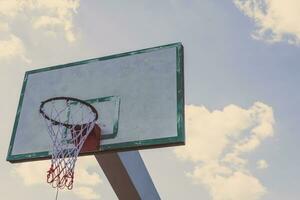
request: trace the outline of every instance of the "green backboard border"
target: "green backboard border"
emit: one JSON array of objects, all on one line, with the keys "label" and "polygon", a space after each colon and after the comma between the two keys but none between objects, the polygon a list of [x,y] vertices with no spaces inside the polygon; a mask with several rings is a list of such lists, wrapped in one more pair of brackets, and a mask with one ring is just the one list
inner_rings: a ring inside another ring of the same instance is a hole
[{"label": "green backboard border", "polygon": [[[20,96],[11,138],[9,146],[6,160],[12,163],[26,162],[27,161],[43,160],[51,158],[51,153],[47,151],[42,152],[30,153],[24,154],[12,155],[12,150],[14,143],[17,128],[23,101],[28,75],[41,72],[75,66],[85,64],[92,62],[100,61],[117,58],[133,55],[155,51],[161,49],[172,48],[176,47],[176,66],[177,98],[177,136],[172,137],[168,137],[156,139],[143,140],[135,142],[127,142],[123,143],[100,145],[101,153],[109,152],[137,150],[153,148],[167,147],[171,146],[184,145],[185,143],[185,130],[184,107],[185,103],[184,94],[184,49],[182,43],[174,43],[171,44],[155,47],[134,51],[119,54],[97,58],[82,61],[49,67],[28,71],[25,74],[22,88]],[[83,153],[80,156],[97,154],[99,151]]]}]

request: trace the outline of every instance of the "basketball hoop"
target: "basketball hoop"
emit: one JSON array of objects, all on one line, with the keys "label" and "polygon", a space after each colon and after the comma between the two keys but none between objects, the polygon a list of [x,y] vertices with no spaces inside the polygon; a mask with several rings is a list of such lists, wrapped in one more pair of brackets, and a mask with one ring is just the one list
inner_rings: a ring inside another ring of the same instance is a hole
[{"label": "basketball hoop", "polygon": [[50,168],[47,172],[47,182],[51,184],[55,188],[63,189],[64,188],[72,189],[73,185],[75,164],[78,156],[83,146],[85,141],[94,128],[95,127],[98,116],[97,110],[90,104],[82,100],[70,97],[54,97],[41,102],[40,109],[39,111],[41,115],[45,120],[48,130],[49,135],[52,141],[52,155]]}]

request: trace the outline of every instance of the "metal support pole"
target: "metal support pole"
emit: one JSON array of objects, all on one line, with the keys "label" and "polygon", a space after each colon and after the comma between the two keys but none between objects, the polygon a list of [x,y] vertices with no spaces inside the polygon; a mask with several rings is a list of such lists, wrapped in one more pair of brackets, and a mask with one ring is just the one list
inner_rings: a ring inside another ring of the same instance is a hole
[{"label": "metal support pole", "polygon": [[117,196],[121,200],[161,200],[158,193],[146,168],[146,167],[138,151],[130,151],[128,152],[121,152],[100,154],[96,154],[95,157],[105,174]]}]

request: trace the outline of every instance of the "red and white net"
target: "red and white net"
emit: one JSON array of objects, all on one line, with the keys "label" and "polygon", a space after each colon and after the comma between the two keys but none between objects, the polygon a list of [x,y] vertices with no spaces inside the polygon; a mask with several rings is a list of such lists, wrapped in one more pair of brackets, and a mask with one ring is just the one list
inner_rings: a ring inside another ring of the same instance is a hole
[{"label": "red and white net", "polygon": [[51,184],[53,187],[62,189],[65,188],[72,189],[73,185],[75,164],[80,151],[86,139],[94,127],[98,116],[97,111],[90,105],[80,100],[74,98],[56,97],[42,102],[40,109],[41,114],[45,120],[52,143],[52,155],[50,168],[47,172],[47,182]]}]

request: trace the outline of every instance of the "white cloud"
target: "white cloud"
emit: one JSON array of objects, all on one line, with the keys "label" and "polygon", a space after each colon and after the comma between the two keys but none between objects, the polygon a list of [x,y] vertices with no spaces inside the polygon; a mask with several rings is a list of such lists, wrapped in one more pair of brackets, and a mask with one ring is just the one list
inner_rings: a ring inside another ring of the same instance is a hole
[{"label": "white cloud", "polygon": [[46,184],[46,180],[45,175],[46,177],[46,172],[49,166],[49,162],[47,161],[39,161],[31,163],[31,162],[21,164],[17,164],[19,165],[13,167],[13,169],[12,173],[17,176],[19,176],[22,180],[25,186],[30,186],[38,184]]},{"label": "white cloud", "polygon": [[190,106],[186,106],[186,132],[190,134],[186,137],[187,143],[186,147],[177,148],[175,151],[178,156],[183,159],[188,160],[197,161],[201,161],[214,160],[219,158],[222,153],[224,149],[230,142],[229,138],[238,136],[241,132],[243,130],[247,128],[251,125],[249,122],[250,118],[249,113],[238,107],[234,105],[230,105],[225,107],[223,111],[218,110],[211,112],[203,106],[200,107],[192,105],[188,105]]},{"label": "white cloud", "polygon": [[7,32],[9,31],[9,25],[10,24],[6,23],[0,21],[0,31]]},{"label": "white cloud", "polygon": [[12,34],[10,36],[9,34],[9,39],[0,41],[0,60],[7,60],[11,59],[15,57],[19,57],[24,61],[28,63],[30,63],[30,61],[25,55],[25,50],[24,45],[20,38]]},{"label": "white cloud", "polygon": [[257,168],[260,169],[267,169],[269,165],[268,165],[267,161],[263,160],[261,160],[257,161],[256,165],[257,163]]},{"label": "white cloud", "polygon": [[[246,153],[253,152],[257,147],[261,145],[264,139],[273,136],[273,128],[274,122],[273,111],[271,107],[258,101],[247,110],[235,105],[226,106],[223,110],[218,110],[210,111],[203,106],[186,105],[186,146],[175,148],[175,153],[179,159],[194,162],[195,166],[193,171],[188,173],[188,176],[192,178],[195,183],[200,183],[205,185],[214,200],[235,200],[246,199],[244,200],[260,199],[266,193],[266,189],[257,178],[253,176],[247,168],[248,160],[244,157]],[[237,188],[234,190],[231,188]]]},{"label": "white cloud", "polygon": [[234,166],[238,168],[244,167],[247,163],[248,165],[248,160],[244,159],[240,157],[239,156],[236,152],[230,152],[232,153],[228,153],[222,158],[221,162],[225,163],[229,165]]},{"label": "white cloud", "polygon": [[[43,37],[62,35],[69,43],[76,41],[76,35],[74,31],[73,18],[74,15],[79,6],[79,0],[0,0],[0,29],[2,38],[11,38],[4,40],[0,40],[0,59],[11,59],[17,57],[21,57],[23,61],[30,62],[24,55],[26,48],[19,33],[17,37],[11,26],[13,26],[14,22],[22,19],[22,25],[28,27],[31,32],[26,35],[32,34],[35,30],[39,30],[38,34]],[[22,29],[26,31],[28,29]]]},{"label": "white cloud", "polygon": [[22,1],[14,0],[1,0],[0,3],[0,15],[6,16],[8,17],[12,17],[16,16],[19,11],[22,10],[23,5],[25,2],[21,0]]},{"label": "white cloud", "polygon": [[[85,199],[99,199],[100,196],[93,187],[98,185],[103,182],[97,172],[93,172],[90,168],[95,167],[99,167],[97,161],[93,157],[82,157],[77,160],[75,169],[74,186],[72,192],[80,198]],[[13,167],[12,172],[13,176],[20,177],[25,186],[33,186],[39,184],[43,185],[47,185],[46,178],[46,172],[49,168],[50,164],[50,161],[34,161],[36,162],[31,162],[19,164]]]},{"label": "white cloud", "polygon": [[298,0],[240,0],[233,0],[234,4],[247,16],[253,19],[256,24],[257,29],[252,35],[253,38],[266,41],[272,43],[282,41],[286,41],[292,44],[300,45],[300,23],[299,25],[300,17],[300,1]]},{"label": "white cloud", "polygon": [[212,199],[217,200],[257,200],[261,198],[266,192],[265,188],[259,181],[259,180],[246,172],[240,171],[230,172],[230,169],[221,169],[225,166],[216,166],[215,170],[207,169],[207,166],[206,166],[201,168],[196,168],[190,176],[196,181],[202,180],[199,182],[205,184],[208,188],[210,192]]},{"label": "white cloud", "polygon": [[187,144],[185,147],[176,148],[175,153],[181,158],[185,160],[200,161],[216,160],[221,156],[227,146],[240,137],[246,134],[245,131],[250,129],[252,137],[241,139],[236,142],[236,148],[238,152],[248,151],[256,147],[261,140],[265,138],[273,135],[273,130],[272,126],[274,122],[272,108],[260,102],[256,102],[250,109],[246,110],[234,105],[227,106],[222,110],[216,110],[211,112],[203,106],[197,107],[199,106],[190,105],[186,106],[186,132],[189,134],[186,140]]},{"label": "white cloud", "polygon": [[38,16],[33,19],[33,24],[32,24],[35,29],[52,29],[56,27],[62,27],[63,30],[65,34],[65,38],[70,42],[74,42],[76,39],[76,37],[73,31],[73,15],[76,13],[79,6],[79,0],[35,0],[37,1],[35,6],[33,7],[36,9],[43,10],[47,10],[47,15]]},{"label": "white cloud", "polygon": [[33,27],[37,29],[40,28],[51,26],[58,26],[62,25],[62,22],[59,18],[55,17],[46,16],[42,16],[38,18],[34,21],[33,26]]},{"label": "white cloud", "polygon": [[94,186],[98,184],[102,183],[102,181],[99,176],[99,173],[93,172],[90,170],[88,170],[89,168],[94,167],[99,168],[99,165],[92,155],[91,157],[80,157],[77,161],[75,171],[76,169],[76,174],[75,181],[80,185],[90,186]]},{"label": "white cloud", "polygon": [[73,192],[80,198],[86,200],[100,199],[100,195],[96,193],[95,192],[95,191],[88,187],[80,186],[82,187],[77,187],[73,189]]}]

